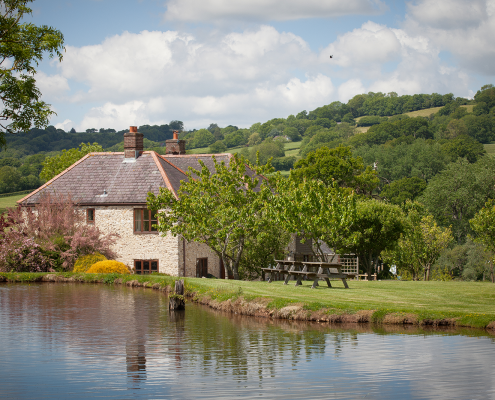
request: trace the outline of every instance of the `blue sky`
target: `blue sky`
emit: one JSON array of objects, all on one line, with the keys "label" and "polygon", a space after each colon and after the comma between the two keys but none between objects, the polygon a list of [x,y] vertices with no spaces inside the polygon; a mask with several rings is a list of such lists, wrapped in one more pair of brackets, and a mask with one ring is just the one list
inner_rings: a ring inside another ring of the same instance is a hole
[{"label": "blue sky", "polygon": [[495,72],[495,0],[345,0],[34,0],[30,22],[56,27],[64,34],[66,50],[63,62],[45,59],[40,65],[37,79],[44,98],[57,113],[50,122],[63,130],[97,128],[124,129],[130,125],[163,124],[175,119],[182,120],[187,129],[206,127],[213,122],[223,126],[231,124],[244,127],[276,117],[283,117],[337,101],[346,102],[356,94],[381,91],[402,94],[453,92],[455,96],[472,97],[483,84],[493,83]]}]

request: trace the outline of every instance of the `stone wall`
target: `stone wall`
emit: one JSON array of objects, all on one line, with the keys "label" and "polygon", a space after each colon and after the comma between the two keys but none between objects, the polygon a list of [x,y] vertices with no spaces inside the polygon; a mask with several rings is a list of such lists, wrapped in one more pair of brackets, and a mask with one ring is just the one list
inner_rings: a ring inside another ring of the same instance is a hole
[{"label": "stone wall", "polygon": [[[219,258],[209,247],[202,243],[190,242],[185,241],[186,272],[185,277],[196,277],[196,262],[198,258],[208,258],[208,273],[213,275],[219,279],[221,275],[220,268],[220,262]],[[183,250],[184,241],[181,238],[180,243],[180,249]],[[183,267],[183,253],[180,256],[180,263]],[[181,276],[184,273],[182,269]]]},{"label": "stone wall", "polygon": [[117,255],[117,260],[124,263],[130,268],[134,267],[134,259],[157,259],[159,262],[159,272],[177,276],[179,273],[179,262],[178,245],[179,239],[174,237],[170,234],[164,237],[157,233],[149,233],[135,234],[133,226],[133,208],[124,206],[98,206],[89,208],[95,208],[95,226],[99,228],[103,233],[109,233],[114,232],[120,235],[112,249]]},{"label": "stone wall", "polygon": [[196,277],[196,258],[208,258],[208,272],[215,276],[220,277],[219,259],[206,245],[193,242],[189,243],[178,237],[174,237],[170,234],[164,237],[158,233],[134,233],[134,208],[126,206],[92,206],[95,210],[95,225],[104,233],[117,232],[120,236],[112,249],[117,255],[117,261],[123,262],[130,268],[134,267],[134,260],[151,260],[157,259],[159,263],[159,272],[175,276],[184,276],[184,252],[186,257],[186,277]]}]

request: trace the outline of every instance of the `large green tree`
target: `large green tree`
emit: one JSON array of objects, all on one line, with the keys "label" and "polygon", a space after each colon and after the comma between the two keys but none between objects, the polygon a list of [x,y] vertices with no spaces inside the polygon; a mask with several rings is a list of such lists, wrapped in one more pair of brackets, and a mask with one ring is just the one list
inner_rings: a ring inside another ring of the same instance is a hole
[{"label": "large green tree", "polygon": [[[495,200],[492,199],[487,202],[483,208],[479,210],[476,214],[470,221],[470,225],[477,235],[475,241],[482,244],[489,253],[495,253]],[[495,278],[493,264],[493,260],[490,260],[490,271],[492,283],[495,282]]]},{"label": "large green tree", "polygon": [[27,5],[34,0],[0,0],[0,7],[0,73],[0,95],[3,107],[0,113],[0,146],[5,146],[5,132],[16,133],[29,130],[32,126],[43,127],[47,125],[50,117],[54,113],[48,104],[41,100],[41,93],[36,85],[35,73],[38,65],[46,52],[51,57],[56,57],[61,61],[63,48],[63,34],[52,27],[44,26],[36,26],[31,23],[21,22],[24,16],[31,13],[31,9]]},{"label": "large green tree", "polygon": [[379,182],[376,172],[369,167],[365,167],[361,157],[353,157],[351,149],[348,147],[340,146],[332,149],[325,147],[321,147],[314,152],[310,152],[307,157],[298,161],[291,172],[291,177],[296,180],[300,181],[307,180],[318,180],[328,186],[335,184],[340,187],[345,187],[354,189],[358,193],[369,194],[378,186]]},{"label": "large green tree", "polygon": [[188,171],[188,180],[182,182],[176,198],[172,191],[162,188],[157,196],[150,193],[148,199],[148,208],[158,210],[158,230],[164,234],[170,233],[175,236],[179,235],[190,241],[194,241],[208,245],[223,262],[227,276],[233,275],[236,280],[240,278],[239,265],[247,246],[254,243],[260,243],[260,239],[271,232],[279,236],[279,231],[268,226],[273,222],[267,215],[274,194],[268,180],[260,177],[271,173],[270,165],[261,167],[253,166],[248,169],[243,157],[234,156],[228,164],[217,162],[213,155],[215,170],[211,172],[206,165],[200,161],[202,167],[200,171]]},{"label": "large green tree", "polygon": [[475,163],[471,164],[466,159],[460,159],[454,163],[449,164],[446,168],[430,180],[421,200],[440,225],[445,227],[452,226],[452,231],[458,243],[464,243],[466,236],[471,232],[469,221],[483,206],[488,199],[495,198],[495,159],[485,155]]},{"label": "large green tree", "polygon": [[453,238],[450,228],[443,228],[438,226],[432,215],[427,215],[422,218],[419,225],[414,228],[416,233],[413,237],[412,243],[415,255],[424,272],[424,280],[426,281],[430,280],[431,268],[434,263],[439,257],[442,251],[451,243]]},{"label": "large green tree", "polygon": [[426,181],[420,178],[416,177],[412,177],[410,178],[403,178],[392,182],[384,186],[380,194],[381,197],[387,199],[393,204],[399,205],[403,204],[408,200],[414,200],[423,193],[427,185]]},{"label": "large green tree", "polygon": [[356,202],[354,194],[348,189],[344,189],[334,185],[328,186],[318,180],[307,179],[301,182],[291,179],[279,179],[277,186],[277,194],[273,199],[270,205],[274,221],[286,231],[297,234],[305,240],[310,240],[316,257],[325,262],[325,257],[322,247],[323,243],[335,248],[336,243],[341,243],[345,238],[348,226],[352,224],[355,218]]},{"label": "large green tree", "polygon": [[406,201],[402,206],[404,213],[404,230],[399,239],[396,246],[386,251],[382,254],[383,260],[389,264],[396,265],[398,274],[403,274],[406,272],[410,272],[414,281],[418,280],[421,272],[421,266],[418,261],[414,243],[418,241],[418,237],[420,233],[418,229],[422,218],[427,215],[425,208],[422,204],[410,201]]},{"label": "large green tree", "polygon": [[356,254],[359,258],[359,262],[368,275],[368,279],[370,279],[378,264],[382,252],[393,249],[405,228],[403,211],[397,206],[373,199],[368,199],[357,202],[356,212],[354,217],[352,223],[345,227],[339,241],[335,241],[335,249],[341,254]]}]

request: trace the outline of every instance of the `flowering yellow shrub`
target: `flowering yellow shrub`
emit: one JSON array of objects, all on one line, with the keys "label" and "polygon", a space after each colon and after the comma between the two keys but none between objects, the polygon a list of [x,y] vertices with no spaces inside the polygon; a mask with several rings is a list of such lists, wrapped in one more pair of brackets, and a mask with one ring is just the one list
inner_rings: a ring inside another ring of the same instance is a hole
[{"label": "flowering yellow shrub", "polygon": [[85,272],[94,264],[100,261],[104,261],[108,259],[103,255],[97,252],[93,254],[89,254],[78,258],[74,265],[73,272],[78,272],[80,273]]},{"label": "flowering yellow shrub", "polygon": [[107,260],[105,261],[101,261],[94,264],[85,272],[90,273],[113,273],[128,274],[130,273],[127,267],[124,263],[113,260]]}]

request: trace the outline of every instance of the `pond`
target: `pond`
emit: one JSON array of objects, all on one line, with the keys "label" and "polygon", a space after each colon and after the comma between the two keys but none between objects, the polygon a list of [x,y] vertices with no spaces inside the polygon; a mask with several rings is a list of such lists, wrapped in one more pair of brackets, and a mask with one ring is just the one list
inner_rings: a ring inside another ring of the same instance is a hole
[{"label": "pond", "polygon": [[207,399],[211,398],[350,399],[495,399],[495,338],[483,331],[422,331],[393,327],[387,332],[381,328],[354,326],[347,329],[343,327],[225,315],[188,302],[185,313],[169,313],[167,297],[160,292],[147,289],[84,284],[0,284],[0,398],[28,399],[33,398],[102,398],[111,399],[140,398]]}]

